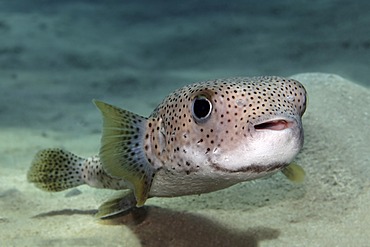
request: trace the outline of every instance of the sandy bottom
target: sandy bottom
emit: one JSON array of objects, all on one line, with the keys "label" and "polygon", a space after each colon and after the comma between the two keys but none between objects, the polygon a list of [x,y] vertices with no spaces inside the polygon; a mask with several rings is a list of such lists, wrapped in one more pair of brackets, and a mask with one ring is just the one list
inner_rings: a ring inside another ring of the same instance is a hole
[{"label": "sandy bottom", "polygon": [[[309,96],[309,106],[304,117],[305,145],[297,160],[305,169],[307,177],[303,184],[292,184],[280,173],[268,178],[240,184],[221,191],[202,195],[167,199],[155,198],[149,200],[146,207],[130,215],[103,222],[96,221],[93,216],[99,204],[110,196],[111,192],[89,188],[85,186],[67,192],[47,193],[40,191],[26,181],[26,171],[33,156],[40,148],[61,146],[81,155],[88,156],[97,152],[100,138],[99,129],[100,124],[99,113],[86,100],[86,105],[91,108],[82,116],[73,111],[58,110],[49,112],[51,106],[44,105],[45,109],[44,118],[53,123],[63,121],[65,130],[60,132],[44,127],[23,128],[7,126],[0,129],[1,140],[0,203],[0,246],[272,246],[368,246],[370,239],[370,185],[369,181],[370,163],[370,133],[367,128],[369,120],[370,91],[338,76],[329,74],[300,74],[293,76],[306,86]],[[36,100],[30,104],[30,108],[43,106]],[[74,102],[66,102],[64,107],[72,109]],[[146,101],[146,109],[151,108],[151,102]],[[77,130],[66,134],[74,126]],[[19,119],[21,125],[27,119]],[[73,124],[68,123],[74,117]],[[76,106],[79,112],[81,106]]]}]

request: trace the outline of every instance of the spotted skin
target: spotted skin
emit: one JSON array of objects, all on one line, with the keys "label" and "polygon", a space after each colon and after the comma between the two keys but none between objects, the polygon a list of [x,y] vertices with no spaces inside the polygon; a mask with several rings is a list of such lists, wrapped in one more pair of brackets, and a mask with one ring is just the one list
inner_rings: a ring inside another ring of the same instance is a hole
[{"label": "spotted skin", "polygon": [[84,184],[94,187],[120,190],[129,189],[133,192],[126,201],[116,199],[103,205],[103,214],[111,214],[120,210],[118,205],[124,205],[128,208],[137,201],[137,206],[142,206],[149,196],[167,197],[205,193],[225,188],[237,183],[265,176],[283,169],[291,162],[301,149],[303,144],[303,130],[301,120],[306,108],[306,92],[303,86],[296,80],[277,77],[262,77],[217,79],[193,84],[179,89],[167,96],[148,118],[143,117],[103,102],[95,101],[103,116],[103,125],[102,144],[99,155],[85,159],[60,149],[46,149],[37,154],[28,173],[28,179],[42,189],[50,191],[58,191]]}]

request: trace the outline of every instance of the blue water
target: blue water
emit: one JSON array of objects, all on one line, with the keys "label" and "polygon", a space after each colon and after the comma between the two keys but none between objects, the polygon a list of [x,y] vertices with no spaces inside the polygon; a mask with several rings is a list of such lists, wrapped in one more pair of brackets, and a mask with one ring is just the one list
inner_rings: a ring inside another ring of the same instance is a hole
[{"label": "blue water", "polygon": [[57,70],[74,69],[83,71],[96,70],[108,71],[121,68],[133,68],[139,73],[159,73],[164,76],[170,71],[183,70],[199,71],[206,74],[219,76],[272,74],[286,76],[303,72],[316,72],[335,73],[363,84],[370,85],[368,66],[370,59],[369,2],[361,1],[330,0],[322,1],[269,1],[269,3],[257,1],[113,1],[40,1],[1,1],[0,6],[0,65],[2,69],[33,70]]}]

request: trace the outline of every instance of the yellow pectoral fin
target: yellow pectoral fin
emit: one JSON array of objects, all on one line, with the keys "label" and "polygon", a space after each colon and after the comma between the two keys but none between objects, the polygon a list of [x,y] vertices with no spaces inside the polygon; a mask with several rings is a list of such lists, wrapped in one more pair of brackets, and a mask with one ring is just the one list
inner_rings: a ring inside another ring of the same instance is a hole
[{"label": "yellow pectoral fin", "polygon": [[101,141],[101,146],[99,154],[104,169],[110,176],[121,178],[131,183],[132,185],[137,202],[137,206],[142,206],[148,197],[153,177],[154,177],[155,169],[148,161],[144,152],[143,146],[146,123],[146,118],[133,113],[105,103],[100,101],[93,101],[101,112],[103,116],[103,131]]},{"label": "yellow pectoral fin", "polygon": [[298,163],[293,162],[290,164],[282,170],[282,173],[291,181],[298,183],[300,183],[304,181],[305,173],[302,167],[297,164]]}]

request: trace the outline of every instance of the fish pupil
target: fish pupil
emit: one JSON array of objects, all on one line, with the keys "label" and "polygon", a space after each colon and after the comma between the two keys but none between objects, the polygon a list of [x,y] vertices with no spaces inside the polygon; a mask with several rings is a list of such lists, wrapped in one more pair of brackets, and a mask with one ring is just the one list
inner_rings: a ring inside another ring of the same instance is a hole
[{"label": "fish pupil", "polygon": [[193,117],[198,121],[206,120],[210,115],[212,110],[212,105],[210,101],[207,98],[203,97],[197,97],[193,102],[193,107],[192,109],[193,113]]}]

